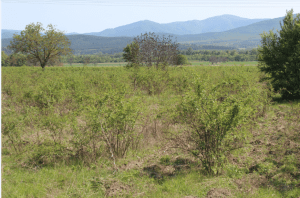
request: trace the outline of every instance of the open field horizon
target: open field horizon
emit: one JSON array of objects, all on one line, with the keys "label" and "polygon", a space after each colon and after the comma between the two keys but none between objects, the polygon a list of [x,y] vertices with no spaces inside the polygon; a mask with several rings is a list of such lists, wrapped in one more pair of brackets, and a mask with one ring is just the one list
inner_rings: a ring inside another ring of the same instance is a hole
[{"label": "open field horizon", "polygon": [[[208,61],[188,61],[192,64],[183,65],[183,67],[194,66],[256,66],[258,65],[258,61],[231,61],[214,64]],[[111,66],[125,66],[128,64],[125,62],[119,62],[115,63],[111,62],[113,63],[99,63],[93,64],[95,63],[90,63],[86,65],[83,63],[72,63],[72,65],[63,62],[61,66],[47,66],[46,69],[49,67],[49,68],[54,67],[84,67],[84,66],[88,67],[92,67]],[[176,65],[178,66],[170,66],[173,67],[181,67],[181,65]],[[25,66],[28,67],[41,67],[39,66]],[[7,66],[10,67],[14,67],[12,66]]]}]

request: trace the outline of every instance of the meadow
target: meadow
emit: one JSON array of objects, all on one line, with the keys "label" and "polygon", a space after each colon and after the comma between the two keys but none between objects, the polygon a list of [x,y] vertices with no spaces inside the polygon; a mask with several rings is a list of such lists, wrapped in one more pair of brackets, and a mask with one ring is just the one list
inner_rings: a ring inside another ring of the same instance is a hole
[{"label": "meadow", "polygon": [[117,66],[126,66],[127,63],[125,62],[120,62],[116,63],[112,62],[113,63],[95,63],[97,64],[90,63],[86,65],[85,65],[82,63],[74,63],[71,65],[68,63],[64,63],[63,66],[66,67],[85,67],[83,66],[91,67],[95,67],[99,66],[102,67]]},{"label": "meadow", "polygon": [[[192,60],[188,66],[257,66],[259,62],[255,61],[246,61],[242,62],[232,61],[223,62],[215,64],[210,63],[212,62],[204,61],[198,61]],[[100,66],[100,67],[119,66],[126,66],[127,63],[125,62],[118,62],[116,63],[113,62],[109,63],[95,63],[97,64],[90,63],[86,65],[85,65],[82,63],[73,63],[71,66],[69,63],[65,63],[64,62],[63,67],[80,67],[84,66],[91,67]]]},{"label": "meadow", "polygon": [[207,62],[192,62],[192,66],[136,68],[124,68],[125,63],[89,65],[82,67],[78,65],[58,67],[46,67],[45,71],[38,67],[2,67],[2,74],[2,191],[2,197],[190,197],[300,197],[300,192],[300,100],[286,101],[280,99],[280,95],[274,93],[270,84],[261,80],[265,75],[256,67],[258,62],[241,62],[223,63],[218,66],[209,66]]}]

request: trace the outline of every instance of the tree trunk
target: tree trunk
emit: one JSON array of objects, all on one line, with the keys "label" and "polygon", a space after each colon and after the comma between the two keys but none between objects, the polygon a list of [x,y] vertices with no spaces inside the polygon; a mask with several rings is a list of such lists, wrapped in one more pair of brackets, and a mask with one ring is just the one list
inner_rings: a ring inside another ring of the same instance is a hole
[{"label": "tree trunk", "polygon": [[47,64],[43,63],[41,65],[43,71],[45,71],[45,67],[46,65]]}]

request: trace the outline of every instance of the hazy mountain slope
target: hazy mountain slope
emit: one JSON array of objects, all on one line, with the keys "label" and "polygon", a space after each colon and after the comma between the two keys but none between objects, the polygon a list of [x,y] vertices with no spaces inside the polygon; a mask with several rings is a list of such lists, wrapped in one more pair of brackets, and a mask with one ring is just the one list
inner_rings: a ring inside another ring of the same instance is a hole
[{"label": "hazy mountain slope", "polygon": [[237,28],[222,32],[213,32],[201,34],[185,35],[178,35],[177,37],[177,41],[180,42],[197,42],[210,41],[215,40],[213,41],[218,41],[223,40],[221,41],[240,40],[254,40],[261,39],[260,34],[264,32],[268,32],[273,29],[275,33],[278,30],[276,29],[281,30],[280,25],[280,21],[282,21],[284,17],[279,17],[281,18],[278,18],[262,21],[242,27]]},{"label": "hazy mountain slope", "polygon": [[182,22],[176,22],[164,24],[161,24],[147,20],[143,21],[140,21],[126,25],[111,29],[107,29],[101,32],[86,33],[86,35],[105,36],[109,37],[128,36],[136,36],[142,33],[149,32],[161,32],[175,34],[179,35],[190,34],[197,34],[209,32],[220,32],[247,25],[268,19],[248,19],[232,15],[222,15],[220,16],[213,17],[203,20],[194,20]]},{"label": "hazy mountain slope", "polygon": [[165,28],[164,28],[158,23],[147,20],[143,21],[139,21],[128,25],[121,26],[113,29],[107,29],[101,32],[87,33],[85,35],[105,36],[109,37],[126,36],[136,36],[140,34],[140,33],[149,32],[165,32]]},{"label": "hazy mountain slope", "polygon": [[239,17],[232,15],[222,15],[220,16],[212,17],[201,21],[197,20],[182,22],[177,22],[166,24],[165,25],[168,29],[177,27],[181,29],[183,31],[179,32],[174,32],[174,34],[184,35],[185,34],[195,34],[211,32],[221,32],[225,31],[239,27],[245,26],[268,19],[248,19]]},{"label": "hazy mountain slope", "polygon": [[14,34],[18,34],[22,31],[20,30],[14,30],[2,29],[1,32],[1,37],[2,39],[7,38],[12,38]]},{"label": "hazy mountain slope", "polygon": [[71,42],[71,49],[73,49],[75,54],[80,53],[86,54],[87,53],[91,53],[91,54],[100,52],[99,51],[100,48],[102,53],[112,53],[121,52],[126,45],[132,42],[133,38],[127,37],[103,37],[87,35],[69,35],[68,38]]}]

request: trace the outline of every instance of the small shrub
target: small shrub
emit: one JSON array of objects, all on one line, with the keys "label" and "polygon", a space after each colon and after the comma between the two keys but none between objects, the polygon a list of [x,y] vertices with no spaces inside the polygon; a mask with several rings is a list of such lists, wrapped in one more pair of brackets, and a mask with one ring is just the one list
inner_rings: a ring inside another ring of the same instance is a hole
[{"label": "small shrub", "polygon": [[[222,90],[218,90],[223,87],[218,85],[215,87],[207,84],[205,80],[201,80],[196,77],[194,84],[194,89],[186,93],[177,107],[178,114],[175,118],[176,122],[182,123],[188,127],[185,133],[187,133],[186,141],[179,141],[175,138],[175,143],[186,142],[182,147],[200,159],[205,169],[209,174],[214,173],[219,173],[226,160],[226,153],[236,147],[240,147],[244,140],[246,135],[241,128],[246,118],[252,114],[257,105],[253,105],[253,99],[249,100],[250,97],[254,97],[259,93],[243,89],[225,97],[221,100],[219,99],[222,94]],[[239,126],[239,130],[235,129]]]},{"label": "small shrub", "polygon": [[276,167],[273,163],[269,162],[263,162],[265,163],[260,163],[258,166],[258,171],[261,175],[262,174],[269,176],[275,172]]},{"label": "small shrub", "polygon": [[165,156],[160,159],[160,163],[164,165],[170,165],[171,163],[170,157],[169,156]]},{"label": "small shrub", "polygon": [[229,164],[226,168],[226,174],[231,178],[241,178],[245,173],[246,172],[245,169],[238,168],[236,165],[233,165]]}]

